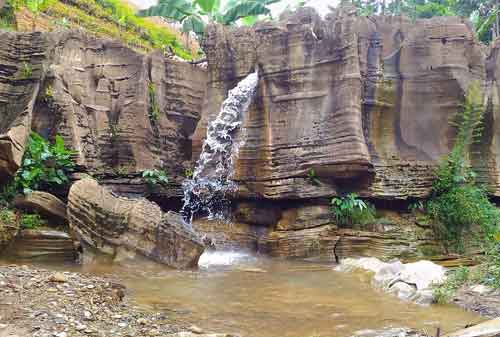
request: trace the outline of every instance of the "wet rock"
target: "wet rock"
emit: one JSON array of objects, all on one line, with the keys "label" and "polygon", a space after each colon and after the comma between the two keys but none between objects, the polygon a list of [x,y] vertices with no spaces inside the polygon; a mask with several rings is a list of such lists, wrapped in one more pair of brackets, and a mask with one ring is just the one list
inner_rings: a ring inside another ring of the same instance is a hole
[{"label": "wet rock", "polygon": [[427,305],[431,304],[434,300],[432,286],[441,284],[446,278],[446,269],[430,261],[420,261],[413,263],[404,264],[400,262],[386,263],[374,258],[361,258],[359,259],[345,259],[337,269],[343,271],[355,269],[363,269],[374,273],[373,282],[375,286],[383,289],[387,292],[394,294],[401,299],[414,302],[418,304]]},{"label": "wet rock", "polygon": [[31,212],[35,211],[48,218],[50,225],[62,225],[67,224],[66,209],[66,205],[57,197],[49,193],[38,191],[34,191],[28,194],[17,196],[13,201],[13,205],[18,208]]},{"label": "wet rock", "polygon": [[145,199],[129,199],[115,196],[93,179],[87,178],[74,183],[71,188],[68,199],[68,215],[70,226],[84,247],[90,248],[111,256],[115,256],[122,250],[132,254],[146,257],[160,263],[163,263],[176,268],[188,268],[197,266],[198,260],[205,249],[197,235],[185,226],[181,216],[173,213],[163,213],[159,206]]},{"label": "wet rock", "polygon": [[425,335],[425,334],[412,329],[406,328],[392,328],[384,330],[361,330],[356,332],[350,337],[429,337]]},{"label": "wet rock", "polygon": [[497,319],[490,320],[473,326],[468,328],[451,333],[445,335],[442,337],[496,337],[500,336],[500,318],[495,318]]}]

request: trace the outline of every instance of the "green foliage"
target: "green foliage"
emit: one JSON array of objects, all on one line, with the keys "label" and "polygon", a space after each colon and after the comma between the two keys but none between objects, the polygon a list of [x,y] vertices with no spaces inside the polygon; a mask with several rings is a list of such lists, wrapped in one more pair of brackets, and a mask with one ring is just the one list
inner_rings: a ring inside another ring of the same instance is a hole
[{"label": "green foliage", "polygon": [[159,185],[164,185],[168,183],[167,173],[163,170],[154,169],[152,170],[147,170],[143,171],[142,176],[143,179],[148,186],[153,187],[156,185],[161,184]]},{"label": "green foliage", "polygon": [[31,64],[24,62],[21,69],[21,75],[22,79],[27,79],[31,78],[32,74],[33,74],[33,70]]},{"label": "green foliage", "polygon": [[156,97],[156,87],[154,83],[150,82],[148,84],[148,90],[150,106],[148,114],[151,121],[151,122],[155,123],[158,119],[160,115],[160,110]]},{"label": "green foliage", "polygon": [[26,194],[34,190],[49,190],[54,187],[66,185],[69,181],[67,173],[73,171],[74,164],[71,158],[74,152],[65,148],[64,141],[60,136],[55,136],[55,144],[50,144],[38,134],[32,133],[28,142],[21,166],[14,179],[16,188]]},{"label": "green foliage", "polygon": [[16,26],[15,10],[17,9],[17,1],[13,0],[7,0],[3,8],[0,8],[0,29],[9,30],[15,30]]},{"label": "green foliage", "polygon": [[22,214],[20,218],[20,223],[22,228],[25,229],[35,229],[42,226],[46,225],[46,222],[37,214]]},{"label": "green foliage", "polygon": [[421,212],[425,211],[425,209],[424,202],[420,200],[413,202],[409,204],[408,209],[410,212],[414,213],[419,211]]},{"label": "green foliage", "polygon": [[469,268],[463,266],[454,270],[448,275],[446,280],[441,284],[433,288],[433,294],[436,302],[440,304],[445,304],[449,302],[459,288],[468,282],[472,280],[472,274]]},{"label": "green foliage", "polygon": [[336,197],[331,200],[331,210],[338,225],[343,225],[366,224],[375,221],[375,208],[370,204],[358,198],[357,193],[351,193],[343,197]]},{"label": "green foliage", "polygon": [[270,15],[269,5],[280,0],[231,0],[227,2],[226,7],[222,9],[220,0],[160,0],[158,4],[139,12],[139,16],[159,16],[174,20],[182,24],[184,32],[193,32],[201,37],[204,33],[206,22],[216,22],[225,25],[231,25],[241,19],[245,19],[250,23],[250,17],[257,17],[260,15]]},{"label": "green foliage", "polygon": [[0,209],[0,223],[4,226],[14,226],[16,221],[16,217],[15,213],[11,210],[7,208],[4,208]]},{"label": "green foliage", "polygon": [[192,178],[194,173],[192,168],[190,167],[186,167],[188,168],[185,168],[184,172],[184,176],[189,179],[191,179]]},{"label": "green foliage", "polygon": [[308,179],[311,184],[315,186],[320,186],[321,183],[314,169],[310,169],[308,172]]},{"label": "green foliage", "polygon": [[461,250],[464,231],[474,225],[478,225],[485,229],[496,225],[499,215],[498,211],[490,202],[487,197],[486,191],[475,184],[475,174],[469,166],[469,154],[471,145],[478,140],[482,130],[483,111],[481,90],[478,81],[470,85],[461,110],[453,116],[450,124],[456,128],[456,136],[453,147],[449,155],[442,160],[436,171],[436,178],[433,184],[431,200],[427,203],[426,208],[429,215],[434,221],[436,233],[441,237],[448,247],[454,247]]}]

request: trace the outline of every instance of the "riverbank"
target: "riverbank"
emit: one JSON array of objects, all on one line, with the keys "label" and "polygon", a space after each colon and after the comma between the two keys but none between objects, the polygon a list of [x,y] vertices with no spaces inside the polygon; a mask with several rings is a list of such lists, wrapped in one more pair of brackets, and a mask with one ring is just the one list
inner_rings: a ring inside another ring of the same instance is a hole
[{"label": "riverbank", "polygon": [[[193,326],[182,326],[179,322],[175,322],[164,313],[147,312],[131,304],[124,286],[112,279],[92,276],[71,272],[57,272],[25,266],[10,265],[0,267],[0,337],[56,337],[91,336],[136,337],[157,336],[190,336],[190,332],[182,333],[190,330],[200,336],[202,330]],[[218,337],[230,336],[222,334],[209,336]]]}]

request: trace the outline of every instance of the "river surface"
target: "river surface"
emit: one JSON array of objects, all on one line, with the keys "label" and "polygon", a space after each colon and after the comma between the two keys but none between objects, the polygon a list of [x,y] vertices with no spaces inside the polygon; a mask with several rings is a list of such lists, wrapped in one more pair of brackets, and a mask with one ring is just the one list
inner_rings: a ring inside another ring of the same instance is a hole
[{"label": "river surface", "polygon": [[423,329],[434,335],[437,327],[444,333],[464,327],[468,324],[482,321],[480,317],[450,305],[437,305],[426,307],[406,303],[372,288],[369,275],[363,272],[347,273],[334,271],[332,266],[327,264],[259,258],[237,253],[205,253],[200,261],[201,267],[198,271],[179,271],[152,264],[109,265],[96,263],[70,268],[81,272],[113,277],[127,286],[129,294],[138,306],[152,310],[166,312],[183,323],[196,325],[210,332],[238,333],[245,337],[320,337],[349,336],[360,330],[396,327],[407,327]]}]

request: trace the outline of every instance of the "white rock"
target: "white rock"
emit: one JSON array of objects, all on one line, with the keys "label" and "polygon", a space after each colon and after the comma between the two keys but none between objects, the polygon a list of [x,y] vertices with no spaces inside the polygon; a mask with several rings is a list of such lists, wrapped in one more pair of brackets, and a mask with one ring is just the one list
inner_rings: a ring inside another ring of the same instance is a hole
[{"label": "white rock", "polygon": [[492,292],[493,291],[492,288],[489,287],[484,285],[478,284],[470,287],[470,289],[471,291],[479,294],[480,295],[488,294]]},{"label": "white rock", "polygon": [[446,269],[430,261],[423,260],[417,262],[405,264],[403,269],[399,275],[399,278],[403,281],[409,284],[415,284],[417,290],[428,289],[435,284],[441,284],[446,278]]}]

